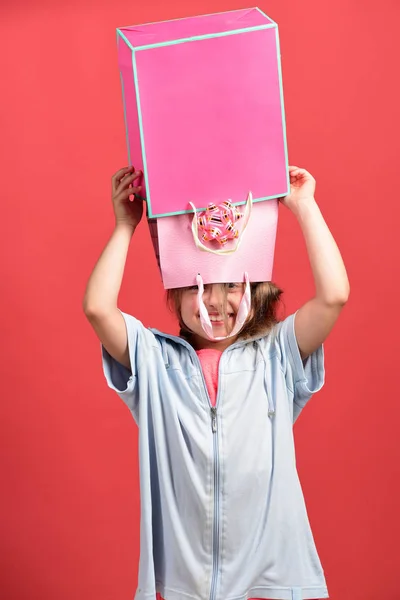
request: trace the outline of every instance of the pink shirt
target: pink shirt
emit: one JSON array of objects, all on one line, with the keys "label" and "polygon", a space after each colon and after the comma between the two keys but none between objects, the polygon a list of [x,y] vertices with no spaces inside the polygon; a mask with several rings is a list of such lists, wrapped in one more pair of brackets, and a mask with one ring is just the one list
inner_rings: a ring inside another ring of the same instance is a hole
[{"label": "pink shirt", "polygon": [[215,406],[218,386],[218,370],[219,362],[222,352],[215,349],[202,349],[196,352],[199,358],[203,372],[205,381],[210,398],[212,406]]}]

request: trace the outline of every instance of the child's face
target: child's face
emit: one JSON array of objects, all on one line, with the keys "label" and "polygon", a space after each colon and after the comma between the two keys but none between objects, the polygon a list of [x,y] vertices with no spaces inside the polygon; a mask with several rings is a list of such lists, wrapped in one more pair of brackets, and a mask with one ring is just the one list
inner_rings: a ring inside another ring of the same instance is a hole
[{"label": "child's face", "polygon": [[[245,287],[245,283],[228,283],[226,290],[226,297],[227,329],[224,319],[222,306],[223,307],[225,300],[225,295],[221,284],[208,284],[204,285],[203,301],[208,312],[212,327],[214,337],[225,337],[231,332],[235,324],[237,312],[244,293]],[[198,289],[196,285],[183,291],[181,301],[181,316],[184,323],[194,334],[194,340],[196,349],[207,348],[212,348],[223,350],[234,342],[236,338],[232,337],[225,340],[214,342],[208,339],[201,325],[198,303],[197,299],[198,295]]]}]

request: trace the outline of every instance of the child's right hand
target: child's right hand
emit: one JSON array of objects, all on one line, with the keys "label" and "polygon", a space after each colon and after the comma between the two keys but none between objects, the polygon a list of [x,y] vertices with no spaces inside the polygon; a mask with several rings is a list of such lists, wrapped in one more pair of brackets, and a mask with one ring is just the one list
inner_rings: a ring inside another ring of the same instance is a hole
[{"label": "child's right hand", "polygon": [[140,194],[142,187],[133,185],[134,182],[143,176],[141,171],[135,171],[134,167],[130,166],[119,170],[112,178],[112,199],[116,224],[127,224],[135,229],[142,217],[143,211],[143,200],[136,197],[131,201],[129,197],[135,194]]}]

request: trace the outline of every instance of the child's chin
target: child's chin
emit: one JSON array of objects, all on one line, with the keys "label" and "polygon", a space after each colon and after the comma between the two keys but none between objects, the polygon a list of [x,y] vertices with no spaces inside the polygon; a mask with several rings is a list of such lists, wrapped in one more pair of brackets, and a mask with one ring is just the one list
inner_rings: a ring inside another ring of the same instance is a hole
[{"label": "child's chin", "polygon": [[[226,331],[226,325],[224,321],[219,322],[215,322],[211,321],[211,326],[212,324],[213,331],[219,331],[223,330]],[[230,329],[234,328],[235,321],[235,317],[229,317],[228,320],[228,324]]]}]

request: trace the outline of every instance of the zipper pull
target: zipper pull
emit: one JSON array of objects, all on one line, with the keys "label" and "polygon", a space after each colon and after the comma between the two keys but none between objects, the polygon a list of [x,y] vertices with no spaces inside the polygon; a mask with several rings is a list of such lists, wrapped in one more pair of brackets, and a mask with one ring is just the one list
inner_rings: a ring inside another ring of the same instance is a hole
[{"label": "zipper pull", "polygon": [[216,407],[211,407],[211,411],[212,427],[212,432],[215,433],[217,432],[217,411]]}]

